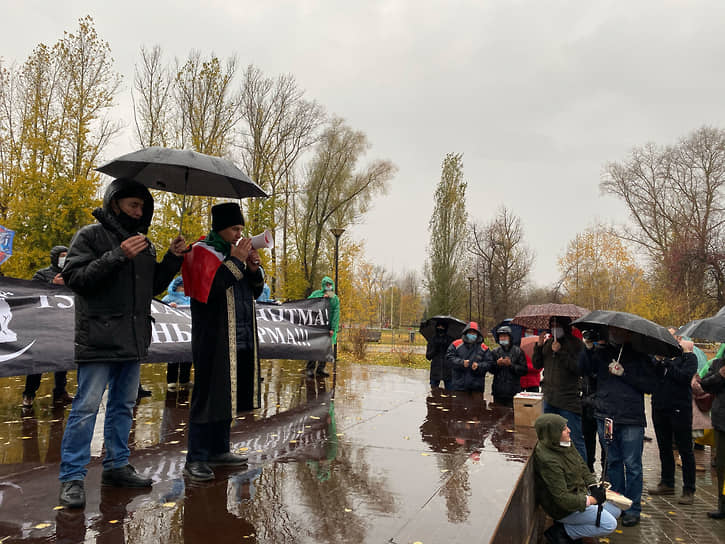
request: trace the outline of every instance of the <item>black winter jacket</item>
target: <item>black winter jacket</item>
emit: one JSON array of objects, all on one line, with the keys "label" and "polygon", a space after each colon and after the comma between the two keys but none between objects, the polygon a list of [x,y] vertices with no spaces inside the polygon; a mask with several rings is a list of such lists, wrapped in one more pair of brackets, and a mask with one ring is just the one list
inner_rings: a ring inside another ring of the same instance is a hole
[{"label": "black winter jacket", "polygon": [[66,246],[54,246],[50,252],[51,266],[37,270],[32,278],[35,281],[41,281],[47,283],[51,283],[57,274],[61,272],[61,269],[58,265],[58,260],[61,253],[69,251]]},{"label": "black winter jacket", "polygon": [[676,358],[669,358],[659,361],[653,358],[652,362],[657,376],[652,395],[652,410],[673,415],[680,414],[692,414],[692,396],[691,381],[693,376],[697,371],[698,362],[695,353],[684,353]]},{"label": "black winter jacket", "polygon": [[438,382],[441,380],[448,382],[451,380],[452,374],[451,367],[447,364],[446,357],[447,349],[454,340],[444,332],[442,334],[436,333],[429,341],[426,348],[426,358],[431,361],[430,373],[429,377],[431,382]]},{"label": "black winter jacket", "polygon": [[544,369],[543,390],[545,402],[557,408],[570,411],[577,414],[581,414],[581,389],[578,362],[579,355],[583,348],[583,342],[569,333],[559,340],[561,348],[557,353],[552,350],[553,339],[549,339],[541,346],[535,343],[532,359],[532,366],[537,369]]},{"label": "black winter jacket", "polygon": [[[521,377],[527,374],[528,368],[526,358],[520,347],[514,345],[507,348],[501,347],[492,350],[491,357],[487,370],[494,375],[492,390],[494,398],[512,398],[521,391],[520,381]],[[511,361],[511,366],[497,364],[498,358],[506,358],[507,356]]]},{"label": "black winter jacket", "polygon": [[711,410],[711,416],[713,427],[720,432],[725,432],[725,379],[719,374],[719,370],[725,363],[725,359],[715,359],[712,363],[710,369],[706,375],[702,378],[701,383],[703,390],[714,395],[714,398]]},{"label": "black winter jacket", "polygon": [[[478,339],[474,342],[466,342],[462,339],[455,340],[448,348],[446,355],[446,360],[452,371],[451,389],[457,391],[484,391],[486,369],[489,365],[491,360],[490,350],[484,343],[477,324],[471,323],[468,328],[463,331],[463,335],[472,330],[478,333]],[[477,368],[473,370],[473,363],[477,363]],[[470,361],[466,367],[464,360]]]},{"label": "black winter jacket", "polygon": [[609,364],[619,356],[620,349],[607,345],[583,351],[580,356],[580,366],[584,373],[597,376],[597,390],[595,398],[595,411],[594,416],[598,419],[610,418],[614,420],[614,424],[646,426],[646,420],[644,406],[644,394],[653,392],[655,377],[654,366],[648,356],[635,351],[628,345],[624,346],[619,361],[625,370],[623,376],[617,376],[609,372]]},{"label": "black winter jacket", "polygon": [[[128,259],[119,245],[122,241],[132,235],[121,226],[111,208],[111,202],[119,192],[135,185],[144,188],[138,183],[125,179],[117,179],[110,184],[105,193],[103,208],[93,211],[99,222],[82,228],[74,235],[62,273],[66,285],[75,292],[75,355],[77,363],[140,361],[146,356],[151,337],[151,301],[154,295],[162,292],[179,269],[183,259],[167,252],[161,263],[157,263],[153,244],[133,259]],[[150,193],[145,189],[144,210],[140,232],[146,232],[153,212],[153,201]]]}]

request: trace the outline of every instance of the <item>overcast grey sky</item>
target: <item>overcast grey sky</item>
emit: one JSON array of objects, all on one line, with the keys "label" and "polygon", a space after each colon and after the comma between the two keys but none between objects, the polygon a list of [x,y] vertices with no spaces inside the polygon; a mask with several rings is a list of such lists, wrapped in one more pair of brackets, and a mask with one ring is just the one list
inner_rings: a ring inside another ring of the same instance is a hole
[{"label": "overcast grey sky", "polygon": [[421,269],[426,257],[427,229],[442,160],[447,152],[463,152],[470,219],[487,223],[502,204],[522,218],[526,239],[537,255],[531,280],[540,285],[553,283],[558,277],[557,261],[568,241],[595,221],[620,222],[627,220],[622,203],[599,194],[600,175],[605,162],[623,159],[631,147],[651,141],[669,145],[703,124],[725,127],[725,31],[725,1],[645,1],[529,0],[428,1],[224,0],[68,1],[0,0],[0,55],[6,61],[23,61],[38,42],[50,44],[77,27],[77,18],[92,14],[99,35],[109,43],[126,87],[118,99],[118,115],[127,120],[127,130],[113,142],[107,157],[134,150],[129,89],[140,46],[160,44],[169,57],[184,58],[192,48],[224,58],[236,53],[241,66],[253,63],[270,76],[292,72],[309,98],[318,100],[328,112],[345,118],[352,127],[365,132],[373,145],[368,158],[389,158],[400,168],[388,195],[380,199],[352,236],[366,242],[368,259],[398,273],[406,269]]}]

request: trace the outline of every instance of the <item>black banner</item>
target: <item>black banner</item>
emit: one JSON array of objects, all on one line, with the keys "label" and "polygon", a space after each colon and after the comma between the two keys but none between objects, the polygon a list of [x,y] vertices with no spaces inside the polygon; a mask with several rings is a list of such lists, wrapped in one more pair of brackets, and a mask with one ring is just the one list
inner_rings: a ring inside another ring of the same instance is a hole
[{"label": "black banner", "polygon": [[[0,377],[31,374],[74,369],[74,293],[68,288],[40,282],[1,277],[0,282]],[[292,301],[281,304],[257,303],[256,308],[260,358],[267,359],[332,360],[332,350],[329,333],[329,301],[323,298]],[[157,363],[191,361],[191,317],[189,308],[173,308],[154,299],[151,312],[154,319],[151,342],[147,359],[142,362]]]}]

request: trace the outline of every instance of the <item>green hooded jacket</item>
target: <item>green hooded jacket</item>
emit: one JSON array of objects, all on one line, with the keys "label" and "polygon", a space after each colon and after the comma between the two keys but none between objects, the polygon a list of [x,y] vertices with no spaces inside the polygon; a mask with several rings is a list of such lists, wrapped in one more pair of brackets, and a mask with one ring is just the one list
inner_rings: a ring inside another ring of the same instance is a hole
[{"label": "green hooded jacket", "polygon": [[559,520],[576,511],[584,511],[586,507],[587,486],[598,483],[596,478],[590,471],[573,444],[567,447],[560,445],[561,435],[567,423],[563,417],[557,414],[545,414],[538,417],[534,425],[538,439],[533,458],[535,475],[535,490],[537,501],[546,513],[555,520]]},{"label": "green hooded jacket", "polygon": [[337,342],[337,333],[339,325],[340,313],[340,304],[338,296],[334,293],[335,289],[335,283],[330,277],[326,276],[321,279],[321,289],[316,290],[311,293],[308,298],[323,298],[325,293],[324,286],[327,283],[331,284],[333,288],[332,294],[329,298],[330,304],[330,330],[334,331],[331,341],[333,347]]}]

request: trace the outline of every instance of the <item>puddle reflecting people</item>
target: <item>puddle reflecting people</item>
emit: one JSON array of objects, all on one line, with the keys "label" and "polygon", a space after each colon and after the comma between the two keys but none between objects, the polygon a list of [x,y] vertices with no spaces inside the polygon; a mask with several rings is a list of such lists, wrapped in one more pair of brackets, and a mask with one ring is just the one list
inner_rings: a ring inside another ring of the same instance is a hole
[{"label": "puddle reflecting people", "polygon": [[[610,502],[606,502],[606,493],[604,488],[599,486],[595,476],[590,472],[587,465],[572,445],[570,431],[566,419],[557,414],[543,414],[536,419],[535,426],[538,441],[535,447],[533,457],[535,480],[535,491],[537,502],[554,521],[553,525],[545,531],[545,537],[550,544],[567,544],[584,537],[597,538],[611,534],[616,528],[621,511]],[[595,526],[599,503],[604,503],[599,527]]]},{"label": "puddle reflecting people", "polygon": [[[52,248],[50,252],[50,266],[39,270],[34,274],[32,280],[57,285],[64,285],[64,281],[61,274],[67,255],[68,249],[66,246],[58,245]],[[67,379],[67,371],[58,371],[54,373],[55,385],[53,392],[53,405],[66,405],[71,403],[73,399],[66,391]],[[22,406],[29,409],[32,405],[40,385],[42,374],[31,374],[26,377],[25,388],[22,395]]]},{"label": "puddle reflecting people", "polygon": [[179,236],[173,240],[162,261],[157,263],[155,249],[146,236],[153,213],[153,199],[147,188],[132,180],[121,178],[111,182],[105,192],[103,207],[92,212],[99,222],[81,228],[73,238],[62,274],[66,284],[75,292],[75,358],[78,365],[77,377],[78,387],[65,430],[61,448],[60,483],[60,505],[73,508],[85,506],[85,493],[83,483],[91,456],[90,447],[101,398],[108,385],[108,396],[104,425],[105,456],[103,462],[102,484],[120,487],[150,487],[151,479],[140,476],[128,462],[130,452],[128,442],[139,383],[140,360],[146,356],[151,339],[151,302],[154,295],[161,293],[180,267],[185,244],[183,237]]},{"label": "puddle reflecting people", "polygon": [[429,340],[426,349],[426,359],[431,360],[429,377],[431,388],[439,388],[441,380],[443,381],[445,390],[451,389],[451,385],[452,371],[446,360],[446,355],[448,348],[455,339],[448,335],[447,330],[447,326],[445,322],[439,321],[436,324],[434,336]]},{"label": "puddle reflecting people", "polygon": [[463,330],[461,338],[454,341],[448,348],[446,355],[446,360],[451,369],[452,374],[451,381],[451,389],[455,391],[484,392],[485,377],[486,369],[492,360],[490,351],[484,342],[477,322],[470,322],[467,327]]},{"label": "puddle reflecting people", "polygon": [[526,375],[528,370],[525,356],[520,347],[513,344],[513,337],[511,328],[505,325],[497,329],[499,347],[493,349],[487,371],[493,374],[492,390],[494,403],[505,406],[513,407],[513,397],[521,391],[520,379]]},{"label": "puddle reflecting people", "polygon": [[[316,290],[311,293],[308,298],[328,298],[330,310],[329,325],[329,332],[333,349],[337,343],[337,337],[340,315],[340,303],[338,295],[335,292],[335,283],[329,276],[324,276],[321,282],[321,289]],[[306,367],[306,373],[309,378],[315,375],[325,377],[329,376],[329,373],[325,371],[326,361],[308,361]]]},{"label": "puddle reflecting people", "polygon": [[[230,423],[237,410],[253,410],[258,384],[256,359],[257,353],[254,301],[261,293],[265,277],[259,263],[259,254],[252,247],[251,239],[241,237],[244,221],[240,207],[235,203],[224,203],[212,207],[212,229],[206,237],[193,244],[191,251],[186,254],[183,269],[184,287],[191,300],[192,330],[192,352],[195,380],[191,402],[187,458],[183,474],[195,481],[207,481],[215,478],[212,466],[229,467],[245,465],[248,459],[230,452]],[[236,397],[232,403],[235,388]]]},{"label": "puddle reflecting people", "polygon": [[544,370],[543,393],[543,413],[558,413],[567,420],[575,447],[585,461],[588,459],[582,431],[580,374],[578,360],[583,348],[583,342],[571,334],[571,318],[554,316],[549,319],[550,333],[542,330],[533,352],[532,363],[535,368]]},{"label": "puddle reflecting people", "polygon": [[[189,362],[171,363],[167,363],[167,390],[171,392],[175,391],[179,388],[184,389],[188,389],[191,385],[190,379],[192,364],[189,360]],[[188,308],[190,305],[190,297],[185,294],[182,276],[178,276],[170,282],[167,290],[167,294],[163,297],[162,301],[175,308]]]}]

